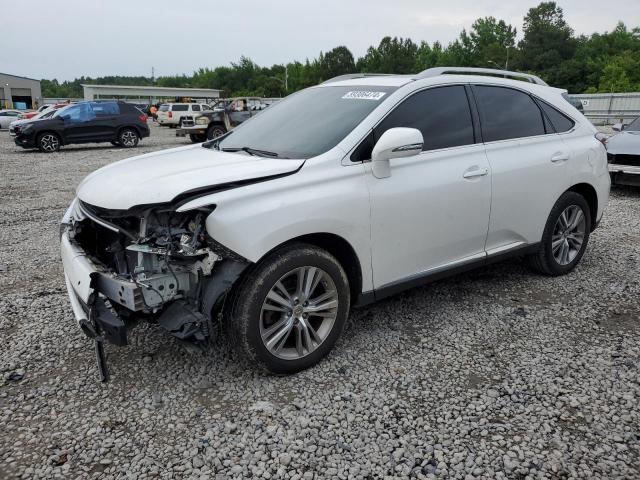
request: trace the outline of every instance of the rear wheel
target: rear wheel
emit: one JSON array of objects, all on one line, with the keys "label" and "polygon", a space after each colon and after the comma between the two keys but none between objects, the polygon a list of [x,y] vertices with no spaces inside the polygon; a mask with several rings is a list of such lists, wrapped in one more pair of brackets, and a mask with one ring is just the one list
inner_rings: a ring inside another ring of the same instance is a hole
[{"label": "rear wheel", "polygon": [[232,295],[231,309],[226,318],[229,333],[242,354],[263,368],[274,373],[293,373],[312,366],[328,354],[341,334],[349,311],[350,297],[348,280],[344,270],[337,260],[326,251],[307,244],[295,244],[277,251],[258,263],[235,290]]},{"label": "rear wheel", "polygon": [[218,137],[226,133],[226,130],[224,126],[220,125],[212,125],[207,128],[206,136],[207,140],[210,140]]},{"label": "rear wheel", "polygon": [[51,153],[59,150],[61,144],[60,139],[57,134],[50,132],[46,132],[39,135],[37,141],[37,145],[40,151],[47,153]]},{"label": "rear wheel", "polygon": [[131,148],[137,146],[139,139],[138,133],[134,129],[130,128],[125,128],[120,131],[118,138],[118,144],[125,148]]},{"label": "rear wheel", "polygon": [[556,276],[565,274],[574,269],[582,257],[587,246],[591,229],[591,216],[589,207],[584,197],[574,192],[565,192],[556,203],[552,209],[547,221],[540,246],[537,252],[529,257],[529,263],[537,271],[547,275]]}]

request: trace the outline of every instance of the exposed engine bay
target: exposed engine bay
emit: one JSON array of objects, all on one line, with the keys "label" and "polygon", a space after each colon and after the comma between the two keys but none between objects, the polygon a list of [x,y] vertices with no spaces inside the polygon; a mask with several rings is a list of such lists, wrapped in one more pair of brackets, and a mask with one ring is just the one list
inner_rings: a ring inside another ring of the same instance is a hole
[{"label": "exposed engine bay", "polygon": [[[90,337],[90,329],[102,330],[111,343],[126,344],[126,330],[138,320],[148,320],[159,324],[179,339],[202,345],[212,338],[215,331],[216,313],[225,293],[246,266],[247,261],[217,243],[207,234],[205,220],[215,207],[209,207],[179,213],[171,206],[158,206],[140,207],[125,211],[101,209],[78,201],[76,218],[72,217],[66,227],[70,241],[82,249],[97,271],[92,275],[91,286],[96,294],[90,304],[105,302],[104,307],[95,309],[98,315],[93,321],[99,325],[82,327]],[[115,323],[119,328],[109,329]]]}]

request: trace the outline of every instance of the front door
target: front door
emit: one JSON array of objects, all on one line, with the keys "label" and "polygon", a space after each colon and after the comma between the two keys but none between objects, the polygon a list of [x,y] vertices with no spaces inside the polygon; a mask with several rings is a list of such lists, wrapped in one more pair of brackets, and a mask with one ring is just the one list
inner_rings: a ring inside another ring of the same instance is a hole
[{"label": "front door", "polygon": [[491,193],[491,173],[483,145],[476,140],[466,88],[462,85],[428,88],[405,99],[373,130],[374,142],[388,129],[394,127],[410,127],[420,129],[424,138],[423,152],[415,156],[391,159],[391,177],[379,179],[369,172],[368,181],[370,191],[373,279],[375,289],[388,288],[446,269],[483,259],[490,211]]},{"label": "front door", "polygon": [[95,114],[89,102],[85,102],[70,107],[59,115],[64,121],[64,125],[63,134],[65,143],[82,143],[87,141],[92,138],[95,133],[95,126],[93,122],[95,118]]}]

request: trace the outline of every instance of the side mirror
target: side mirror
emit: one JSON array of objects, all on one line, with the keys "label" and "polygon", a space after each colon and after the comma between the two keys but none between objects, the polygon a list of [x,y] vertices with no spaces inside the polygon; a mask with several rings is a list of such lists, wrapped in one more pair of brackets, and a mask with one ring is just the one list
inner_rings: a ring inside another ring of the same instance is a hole
[{"label": "side mirror", "polygon": [[612,126],[612,128],[613,130],[619,132],[624,130],[624,124],[620,123],[617,123]]},{"label": "side mirror", "polygon": [[375,177],[380,178],[385,178],[390,176],[390,159],[395,158],[408,157],[416,155],[422,151],[423,143],[423,137],[421,132],[415,128],[396,127],[388,130],[382,135],[374,147],[372,153],[372,171]]}]

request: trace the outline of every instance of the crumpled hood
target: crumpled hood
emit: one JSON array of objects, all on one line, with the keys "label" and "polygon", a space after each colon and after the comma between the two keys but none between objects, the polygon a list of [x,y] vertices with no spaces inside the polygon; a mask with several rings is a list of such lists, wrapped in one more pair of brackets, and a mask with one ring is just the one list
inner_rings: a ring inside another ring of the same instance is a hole
[{"label": "crumpled hood", "polygon": [[244,181],[293,172],[300,168],[305,160],[283,159],[273,159],[236,153],[223,152],[194,145],[165,150],[134,157],[110,164],[88,175],[77,188],[77,196],[86,203],[108,209],[126,210],[134,206],[168,202],[181,194],[230,182]]},{"label": "crumpled hood", "polygon": [[613,154],[617,154],[640,155],[640,131],[623,131],[612,136],[607,139],[607,145],[606,143],[607,152]]}]

